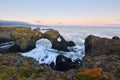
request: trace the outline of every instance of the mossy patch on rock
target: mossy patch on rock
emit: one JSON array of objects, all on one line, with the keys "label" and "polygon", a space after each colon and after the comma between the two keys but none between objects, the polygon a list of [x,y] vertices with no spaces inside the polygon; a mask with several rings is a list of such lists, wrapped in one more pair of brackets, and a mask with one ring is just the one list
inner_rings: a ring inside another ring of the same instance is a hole
[{"label": "mossy patch on rock", "polygon": [[51,29],[52,30],[49,30],[44,33],[43,32],[44,37],[45,37],[51,40],[56,39],[60,36],[59,32],[55,30]]},{"label": "mossy patch on rock", "polygon": [[[13,53],[9,54],[0,54],[0,79],[3,80],[39,80],[43,79],[48,80],[65,80],[69,79],[68,80],[72,79],[72,76],[69,76],[69,73],[67,75],[65,72],[61,72],[53,70],[47,65],[43,64],[40,65],[36,60],[30,57],[25,57],[21,55],[18,53]],[[75,72],[71,74],[70,75],[71,75],[75,73]],[[5,62],[5,63],[3,62],[4,60]]]},{"label": "mossy patch on rock", "polygon": [[83,74],[76,74],[73,76],[79,80],[99,80],[91,76]]},{"label": "mossy patch on rock", "polygon": [[[39,32],[35,32],[30,29],[32,28],[28,28],[24,27],[26,28],[23,27],[21,28],[17,28],[17,29],[12,31],[12,35],[16,42],[16,45],[20,46],[21,50],[21,51],[25,52],[23,51],[28,51],[34,48],[35,48],[35,44],[38,36],[34,35]],[[39,34],[38,33],[38,35],[39,35]]]}]

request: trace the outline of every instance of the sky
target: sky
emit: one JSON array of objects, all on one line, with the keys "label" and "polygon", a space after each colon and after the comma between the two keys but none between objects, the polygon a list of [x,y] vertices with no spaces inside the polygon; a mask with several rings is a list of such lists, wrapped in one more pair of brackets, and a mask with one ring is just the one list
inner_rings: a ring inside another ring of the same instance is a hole
[{"label": "sky", "polygon": [[96,26],[113,25],[120,25],[120,0],[0,0],[0,20],[20,21],[28,22],[30,22],[29,23],[47,25],[77,25],[92,26]]}]

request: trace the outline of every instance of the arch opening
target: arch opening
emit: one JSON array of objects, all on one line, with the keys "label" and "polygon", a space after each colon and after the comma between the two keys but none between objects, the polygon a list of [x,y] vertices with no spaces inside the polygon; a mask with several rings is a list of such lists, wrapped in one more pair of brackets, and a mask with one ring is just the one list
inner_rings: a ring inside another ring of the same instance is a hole
[{"label": "arch opening", "polygon": [[52,44],[51,41],[45,38],[43,38],[36,41],[36,47],[42,46],[52,48]]}]

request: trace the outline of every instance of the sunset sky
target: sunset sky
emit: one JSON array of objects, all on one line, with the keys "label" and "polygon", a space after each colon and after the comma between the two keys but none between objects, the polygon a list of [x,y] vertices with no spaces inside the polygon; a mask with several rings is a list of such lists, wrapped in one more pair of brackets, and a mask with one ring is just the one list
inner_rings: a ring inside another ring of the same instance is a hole
[{"label": "sunset sky", "polygon": [[0,20],[20,21],[22,21],[37,24],[54,25],[79,25],[92,26],[96,26],[113,25],[120,25],[120,0],[0,0]]}]

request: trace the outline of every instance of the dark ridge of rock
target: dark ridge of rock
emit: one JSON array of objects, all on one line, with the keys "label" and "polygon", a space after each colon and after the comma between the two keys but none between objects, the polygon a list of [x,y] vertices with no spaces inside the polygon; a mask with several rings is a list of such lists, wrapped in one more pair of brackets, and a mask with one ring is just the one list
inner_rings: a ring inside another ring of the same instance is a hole
[{"label": "dark ridge of rock", "polygon": [[55,69],[59,71],[65,71],[71,69],[75,69],[80,67],[81,61],[79,60],[73,61],[69,58],[66,57],[62,55],[58,55],[56,59],[56,66],[55,64],[56,68]]},{"label": "dark ridge of rock", "polygon": [[68,41],[67,44],[67,46],[71,47],[76,45],[75,44],[73,41]]},{"label": "dark ridge of rock", "polygon": [[118,36],[114,36],[112,39],[116,40],[120,40],[120,38]]},{"label": "dark ridge of rock", "polygon": [[[21,52],[26,52],[36,47],[36,41],[40,39],[45,38],[51,41],[52,45],[52,48],[55,49],[63,51],[69,51],[68,46],[75,46],[74,42],[70,41],[71,42],[68,42],[62,37],[58,31],[54,30],[51,30],[53,29],[47,31],[44,33],[43,33],[39,31],[41,29],[36,28],[38,29],[31,30],[31,28],[25,27],[0,27],[0,43],[3,43],[13,41],[15,42],[15,47],[16,45],[17,47],[17,51],[18,50]],[[13,50],[16,49],[16,46],[15,48],[13,47],[12,46]],[[9,49],[8,50],[9,52]]]},{"label": "dark ridge of rock", "polygon": [[14,45],[7,50],[6,51],[5,53],[8,53],[17,52],[21,51],[19,46],[18,45]]},{"label": "dark ridge of rock", "polygon": [[85,56],[82,61],[82,69],[91,68],[89,69],[94,68],[102,68],[105,73],[105,75],[104,73],[106,79],[109,80],[119,80],[120,78],[118,70],[119,72],[120,70],[120,39],[119,41],[118,37],[113,37],[112,39],[104,38],[96,37],[98,36],[89,35],[85,40]]},{"label": "dark ridge of rock", "polygon": [[6,37],[0,37],[0,43],[3,43],[13,41],[15,39],[4,38]]}]

